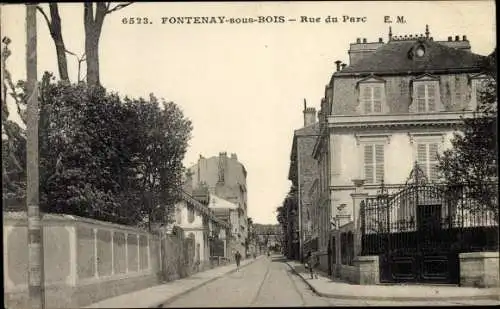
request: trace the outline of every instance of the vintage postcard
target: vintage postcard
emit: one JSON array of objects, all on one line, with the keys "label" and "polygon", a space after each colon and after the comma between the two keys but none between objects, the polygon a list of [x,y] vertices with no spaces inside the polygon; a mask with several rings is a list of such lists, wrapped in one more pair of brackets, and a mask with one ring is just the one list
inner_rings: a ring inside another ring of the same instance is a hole
[{"label": "vintage postcard", "polygon": [[4,308],[36,308],[382,306],[500,305],[498,184],[496,22],[494,1],[451,1],[342,1],[156,2],[6,3],[1,5],[1,63]]}]

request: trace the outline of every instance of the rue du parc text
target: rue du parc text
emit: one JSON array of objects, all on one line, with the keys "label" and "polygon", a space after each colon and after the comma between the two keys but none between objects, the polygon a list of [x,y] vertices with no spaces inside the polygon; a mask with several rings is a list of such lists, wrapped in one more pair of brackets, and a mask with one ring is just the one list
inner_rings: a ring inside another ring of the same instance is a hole
[{"label": "rue du parc text", "polygon": [[[172,25],[177,24],[248,24],[259,23],[263,24],[280,23],[302,23],[306,24],[325,23],[342,23],[346,24],[365,23],[369,20],[366,16],[351,16],[347,15],[335,16],[328,15],[323,17],[313,16],[300,16],[296,17],[276,16],[233,17],[225,16],[172,16],[162,17],[158,20],[160,24],[168,24]],[[156,23],[153,19],[146,17],[123,17],[122,24],[152,24]],[[384,16],[379,19],[385,23],[392,23],[393,21],[397,23],[406,23],[404,16]]]}]

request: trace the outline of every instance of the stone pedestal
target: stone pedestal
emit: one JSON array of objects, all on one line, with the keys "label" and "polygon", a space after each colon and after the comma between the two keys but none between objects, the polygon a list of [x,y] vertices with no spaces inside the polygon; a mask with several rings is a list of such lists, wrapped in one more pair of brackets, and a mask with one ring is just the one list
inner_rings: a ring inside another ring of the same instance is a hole
[{"label": "stone pedestal", "polygon": [[459,255],[460,265],[460,285],[468,287],[500,287],[499,263],[500,261],[499,256],[499,252],[471,252],[469,253],[462,253]]},{"label": "stone pedestal", "polygon": [[359,272],[359,285],[372,285],[380,283],[379,274],[379,256],[359,256],[354,259],[354,265],[358,268]]}]

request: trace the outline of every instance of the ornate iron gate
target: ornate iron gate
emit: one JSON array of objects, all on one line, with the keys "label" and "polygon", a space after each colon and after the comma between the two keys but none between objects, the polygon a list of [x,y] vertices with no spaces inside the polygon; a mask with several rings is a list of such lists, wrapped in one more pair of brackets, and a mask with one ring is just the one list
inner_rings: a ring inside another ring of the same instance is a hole
[{"label": "ornate iron gate", "polygon": [[395,193],[389,194],[383,183],[380,192],[377,196],[368,198],[361,206],[362,255],[380,255],[380,282],[410,282],[459,284],[459,252],[498,250],[498,214],[478,204],[473,188],[464,185],[447,186],[442,184],[428,183],[422,171],[416,166],[412,171],[406,184],[396,188]]}]

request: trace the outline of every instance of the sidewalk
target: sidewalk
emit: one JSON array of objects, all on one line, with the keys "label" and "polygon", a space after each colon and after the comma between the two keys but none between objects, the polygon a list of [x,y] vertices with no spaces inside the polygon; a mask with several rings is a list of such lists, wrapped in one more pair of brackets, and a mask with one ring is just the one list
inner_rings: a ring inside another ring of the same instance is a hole
[{"label": "sidewalk", "polygon": [[500,288],[475,288],[448,286],[410,285],[398,284],[400,285],[359,285],[347,283],[339,281],[333,281],[323,273],[318,273],[318,279],[310,279],[310,274],[300,262],[294,261],[287,261],[288,266],[298,275],[302,278],[309,287],[317,294],[324,297],[344,299],[386,300],[395,301],[424,301],[453,300],[492,299],[500,300]]},{"label": "sidewalk", "polygon": [[[172,281],[165,284],[155,286],[145,289],[103,300],[85,307],[86,308],[156,308],[173,301],[179,297],[236,270],[235,263],[194,274],[192,276]],[[260,256],[255,259],[249,258],[242,261],[240,267],[244,267],[264,257]]]}]

